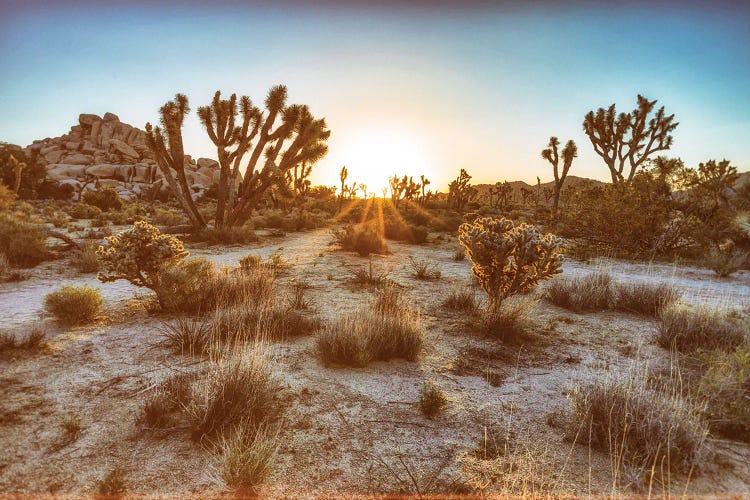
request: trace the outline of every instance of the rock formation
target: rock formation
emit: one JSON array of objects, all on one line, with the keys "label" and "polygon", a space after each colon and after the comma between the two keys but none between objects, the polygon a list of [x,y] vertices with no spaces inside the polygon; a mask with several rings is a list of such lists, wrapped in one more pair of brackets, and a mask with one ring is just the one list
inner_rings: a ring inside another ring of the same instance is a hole
[{"label": "rock formation", "polygon": [[[167,192],[167,186],[146,143],[146,135],[144,131],[120,121],[116,115],[108,112],[102,117],[92,114],[80,114],[79,124],[72,127],[68,133],[60,137],[37,140],[26,148],[28,153],[38,153],[37,162],[46,167],[49,178],[74,187],[74,196],[78,197],[85,189],[114,188],[123,199],[129,200],[155,197],[160,191]],[[186,155],[185,171],[195,199],[200,198],[208,188],[219,181],[219,164],[213,160],[202,157],[196,161]]]}]

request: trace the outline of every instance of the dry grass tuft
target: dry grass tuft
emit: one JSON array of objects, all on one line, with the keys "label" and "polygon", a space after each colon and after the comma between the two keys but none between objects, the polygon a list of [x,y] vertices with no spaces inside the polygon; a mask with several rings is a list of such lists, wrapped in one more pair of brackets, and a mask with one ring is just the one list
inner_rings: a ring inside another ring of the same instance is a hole
[{"label": "dry grass tuft", "polygon": [[747,343],[749,339],[750,323],[747,319],[722,310],[705,307],[696,307],[692,308],[684,305],[676,304],[662,310],[660,314],[660,322],[657,339],[658,344],[667,349],[673,349],[683,352],[691,352],[699,349],[706,350],[712,350],[716,349],[730,351]]},{"label": "dry grass tuft", "polygon": [[272,432],[265,426],[257,426],[247,422],[240,422],[227,437],[222,436],[218,441],[216,453],[218,473],[223,482],[228,486],[244,491],[254,492],[254,488],[265,480],[270,474],[277,454],[278,446],[277,435]]},{"label": "dry grass tuft", "polygon": [[392,283],[389,277],[390,273],[386,270],[380,272],[376,272],[373,267],[372,259],[370,259],[369,264],[357,267],[351,271],[352,275],[352,282],[372,287],[382,287]]},{"label": "dry grass tuft", "polygon": [[705,255],[703,261],[704,265],[715,272],[718,277],[726,277],[730,276],[741,269],[747,264],[750,254],[732,247],[724,249],[713,247]]},{"label": "dry grass tuft", "polygon": [[97,490],[100,497],[111,499],[119,499],[126,493],[127,489],[125,471],[119,468],[115,468],[106,473],[104,477],[97,483]]},{"label": "dry grass tuft", "polygon": [[442,302],[442,306],[447,309],[469,313],[475,312],[479,307],[475,292],[471,288],[466,288],[462,290],[452,290],[446,299]]},{"label": "dry grass tuft", "polygon": [[76,256],[75,263],[76,268],[82,273],[94,273],[99,271],[99,261],[96,252],[99,245],[91,241],[86,241],[83,245],[78,255]]},{"label": "dry grass tuft", "polygon": [[428,379],[423,385],[421,389],[419,403],[422,413],[429,418],[434,417],[446,407],[448,400],[445,394],[437,383]]},{"label": "dry grass tuft", "polygon": [[191,384],[196,378],[195,373],[182,373],[169,378],[158,385],[153,395],[146,400],[136,421],[137,424],[142,425],[149,429],[162,429],[170,427],[175,423],[175,413],[182,409],[189,400],[191,393]]},{"label": "dry grass tuft", "polygon": [[490,308],[482,312],[479,323],[479,328],[482,333],[491,337],[499,339],[505,342],[515,342],[528,335],[531,329],[531,315],[538,302],[535,298],[524,296],[520,296],[504,300],[498,307]]},{"label": "dry grass tuft", "polygon": [[417,260],[410,256],[409,259],[410,266],[412,270],[412,276],[419,280],[423,280],[427,281],[440,279],[441,273],[436,264],[422,260]]},{"label": "dry grass tuft", "polygon": [[213,344],[212,326],[210,322],[203,320],[197,321],[185,318],[179,318],[173,322],[163,324],[160,330],[164,338],[163,344],[171,349],[178,354],[192,356],[208,354]]},{"label": "dry grass tuft", "polygon": [[46,334],[44,330],[38,327],[32,327],[28,332],[19,339],[13,334],[9,332],[0,332],[0,353],[11,350],[19,349],[24,350],[34,350],[42,348],[46,345]]}]

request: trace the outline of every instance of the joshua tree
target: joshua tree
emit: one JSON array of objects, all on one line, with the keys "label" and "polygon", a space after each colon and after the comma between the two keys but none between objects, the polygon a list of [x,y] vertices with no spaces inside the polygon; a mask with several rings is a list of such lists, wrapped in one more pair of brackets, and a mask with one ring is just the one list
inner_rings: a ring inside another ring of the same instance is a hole
[{"label": "joshua tree", "polygon": [[[169,101],[160,108],[161,122],[163,129],[158,126],[153,128],[150,123],[146,123],[147,142],[156,159],[157,163],[173,194],[177,199],[194,227],[201,228],[207,226],[195,204],[184,171],[184,152],[181,129],[183,124],[184,118],[190,110],[187,97],[183,94],[178,93],[173,101]],[[172,170],[177,174],[177,180],[172,174]]]},{"label": "joshua tree", "polygon": [[348,169],[344,165],[340,172],[340,177],[341,185],[339,199],[339,210],[340,212],[343,206],[343,202],[347,187],[345,183],[348,176]]},{"label": "joshua tree", "polygon": [[[512,187],[508,181],[504,181],[503,183],[497,182],[494,186],[490,186],[489,190],[490,198],[490,206],[494,208],[495,207],[506,208],[509,200],[509,197],[512,192]],[[496,194],[497,197],[493,206],[493,199]]]},{"label": "joshua tree", "polygon": [[462,212],[468,202],[475,198],[478,193],[477,189],[470,185],[471,176],[467,173],[465,169],[461,169],[459,176],[456,180],[452,181],[449,185],[449,192],[448,196],[450,204],[454,206],[458,212]]},{"label": "joshua tree", "polygon": [[613,183],[623,182],[625,180],[624,171],[627,163],[629,170],[626,180],[631,181],[636,171],[648,158],[652,153],[670,149],[673,139],[671,132],[679,125],[674,120],[674,114],[666,116],[663,106],[657,110],[654,116],[649,118],[658,100],[651,101],[638,94],[636,109],[629,113],[616,114],[614,103],[608,109],[600,108],[595,113],[591,111],[584,117],[583,128],[593,146],[596,153],[602,157],[610,170]]},{"label": "joshua tree", "polygon": [[14,174],[14,193],[18,194],[21,184],[21,175],[23,170],[27,165],[25,162],[19,161],[11,154],[9,157],[10,164],[12,165]]},{"label": "joshua tree", "polygon": [[554,179],[553,204],[553,216],[557,221],[558,215],[560,195],[562,191],[563,185],[572,164],[573,159],[577,156],[577,146],[573,140],[569,140],[561,152],[563,161],[561,172],[559,166],[560,156],[558,152],[558,147],[560,143],[557,137],[553,136],[549,139],[548,147],[541,152],[542,158],[548,161],[553,166]]},{"label": "joshua tree", "polygon": [[430,184],[430,182],[424,175],[420,175],[420,183],[419,185],[421,189],[421,194],[419,198],[419,201],[420,205],[424,206],[427,200],[426,186]]}]

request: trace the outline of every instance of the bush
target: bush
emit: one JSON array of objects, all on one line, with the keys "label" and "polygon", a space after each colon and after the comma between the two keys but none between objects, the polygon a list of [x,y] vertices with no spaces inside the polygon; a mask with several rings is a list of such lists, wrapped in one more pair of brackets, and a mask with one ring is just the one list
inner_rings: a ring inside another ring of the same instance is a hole
[{"label": "bush", "polygon": [[577,436],[595,448],[607,451],[622,465],[626,465],[638,471],[661,470],[666,467],[672,470],[686,472],[699,465],[704,456],[705,442],[707,431],[706,423],[701,419],[699,410],[681,396],[666,389],[656,390],[648,388],[641,378],[632,375],[623,380],[611,379],[597,381],[587,386],[578,386],[570,396],[573,413],[568,434]]},{"label": "bush", "polygon": [[238,244],[245,244],[258,241],[258,237],[251,226],[243,226],[239,227],[233,226],[228,227],[212,228],[205,228],[196,233],[193,238],[196,241],[206,242],[210,245],[225,244],[231,245]]},{"label": "bush", "polygon": [[178,318],[174,323],[166,323],[161,329],[164,339],[163,345],[170,347],[177,354],[192,356],[196,355],[199,356],[208,354],[213,344],[212,326],[209,322],[203,321],[195,321],[182,318]]},{"label": "bush", "polygon": [[226,359],[194,384],[189,401],[184,407],[191,426],[193,438],[197,440],[207,436],[211,437],[229,430],[241,423],[252,425],[257,425],[275,417],[280,409],[276,397],[279,387],[271,372],[267,362],[260,354],[254,352],[243,357]]},{"label": "bush", "polygon": [[67,208],[67,212],[72,218],[80,220],[81,219],[94,219],[98,217],[102,212],[102,211],[99,207],[87,204],[87,203],[80,202],[78,203],[73,203]]},{"label": "bush", "polygon": [[251,489],[265,480],[269,475],[276,457],[278,446],[276,437],[264,426],[254,426],[250,424],[241,422],[228,438],[221,437],[218,444],[217,455],[220,476],[226,485],[242,490]]},{"label": "bush", "polygon": [[156,208],[151,217],[152,223],[156,225],[171,226],[175,226],[188,223],[187,219],[184,214],[178,211],[170,209]]},{"label": "bush", "polygon": [[513,222],[504,218],[478,218],[472,223],[464,223],[459,228],[459,242],[466,250],[467,255],[472,264],[472,273],[476,278],[483,290],[488,294],[490,307],[496,307],[506,298],[513,295],[530,291],[540,281],[549,279],[561,271],[562,257],[558,250],[560,240],[549,234],[542,234],[536,227],[523,224],[515,226]]},{"label": "bush", "polygon": [[217,311],[213,323],[214,337],[221,342],[232,344],[254,340],[264,341],[275,340],[282,340],[312,333],[319,328],[319,321],[313,318],[309,318],[298,311],[280,305],[256,304],[243,304],[238,306]]},{"label": "bush", "polygon": [[666,308],[661,311],[657,341],[660,346],[667,349],[675,349],[682,352],[691,352],[699,349],[706,350],[712,350],[716,349],[730,351],[747,344],[749,327],[747,320],[721,310],[705,307],[692,308],[677,304]]},{"label": "bush", "polygon": [[127,490],[127,486],[125,480],[126,474],[121,468],[116,468],[111,470],[104,476],[102,480],[98,482],[97,489],[98,493],[101,497],[115,499],[120,498]]},{"label": "bush", "polygon": [[67,285],[57,290],[46,295],[44,301],[45,310],[50,313],[62,323],[68,325],[73,325],[89,323],[94,320],[101,310],[103,304],[103,300],[99,291],[86,285],[79,287]]},{"label": "bush", "polygon": [[473,290],[467,289],[461,290],[452,290],[446,299],[442,302],[442,306],[446,309],[471,313],[475,311],[478,307],[476,296]]},{"label": "bush", "polygon": [[27,350],[31,350],[38,349],[46,345],[46,333],[40,328],[34,327],[19,339],[16,336],[9,332],[0,332],[0,353],[10,350],[20,349]]},{"label": "bush", "polygon": [[103,282],[108,282],[125,279],[137,286],[146,287],[157,292],[160,286],[161,271],[168,265],[184,258],[188,255],[181,241],[173,236],[160,233],[158,229],[144,221],[137,221],[132,228],[116,235],[105,238],[106,247],[100,247],[97,251],[101,266],[101,270],[98,275],[98,279]]},{"label": "bush", "polygon": [[81,199],[85,203],[94,206],[105,212],[113,210],[115,211],[123,208],[124,202],[117,192],[112,188],[100,188],[95,190],[88,190],[83,193]]},{"label": "bush", "polygon": [[32,224],[22,222],[6,214],[0,214],[0,252],[6,256],[10,265],[20,267],[32,267],[49,258],[50,253],[46,245],[46,237],[40,228]]},{"label": "bush", "polygon": [[674,286],[664,283],[657,283],[655,284],[644,282],[638,283],[622,283],[616,284],[613,291],[615,308],[628,312],[641,314],[649,316],[657,316],[663,308],[675,303],[679,299],[680,294]]},{"label": "bush", "polygon": [[386,238],[397,241],[401,241],[414,244],[422,244],[427,241],[428,233],[428,229],[423,226],[411,225],[404,223],[401,221],[389,221],[384,224],[384,234]]},{"label": "bush", "polygon": [[216,272],[213,263],[203,257],[170,263],[164,266],[158,271],[159,275],[158,284],[156,291],[162,309],[171,312],[179,312],[198,313],[214,309],[215,298],[208,296],[209,282],[215,278]]},{"label": "bush", "polygon": [[99,268],[99,262],[97,254],[98,244],[87,240],[83,245],[75,261],[75,265],[79,272],[88,273],[98,272]]},{"label": "bush", "polygon": [[489,308],[483,312],[480,318],[479,327],[481,333],[491,337],[496,338],[505,342],[516,342],[527,334],[530,329],[530,316],[537,304],[536,300],[527,297],[523,297],[514,300],[510,300],[495,307]]},{"label": "bush", "polygon": [[16,194],[10,189],[6,186],[0,182],[0,211],[8,210],[12,207],[15,202],[16,198]]},{"label": "bush", "polygon": [[355,251],[361,256],[367,256],[372,253],[379,254],[387,254],[387,246],[382,236],[375,228],[370,225],[349,225],[341,230],[334,233],[337,243],[343,251]]},{"label": "bush", "polygon": [[438,385],[432,381],[426,381],[423,385],[421,390],[419,402],[420,408],[423,414],[431,419],[446,407],[448,400],[444,393]]},{"label": "bush", "polygon": [[750,399],[750,347],[739,347],[733,352],[715,351],[708,353],[702,357],[703,373],[697,386],[698,396],[706,401],[706,410],[709,427],[717,433],[727,438],[750,442],[750,404],[746,404]]},{"label": "bush", "polygon": [[424,335],[419,317],[409,310],[402,309],[391,314],[380,314],[366,310],[359,310],[354,313],[345,315],[332,324],[327,326],[319,335],[317,341],[317,348],[325,364],[335,363],[347,366],[363,367],[373,360],[389,360],[395,358],[402,358],[413,362],[424,346]]},{"label": "bush", "polygon": [[730,247],[726,248],[712,247],[704,257],[704,265],[715,272],[718,277],[726,277],[730,276],[745,266],[748,261],[749,253]]}]

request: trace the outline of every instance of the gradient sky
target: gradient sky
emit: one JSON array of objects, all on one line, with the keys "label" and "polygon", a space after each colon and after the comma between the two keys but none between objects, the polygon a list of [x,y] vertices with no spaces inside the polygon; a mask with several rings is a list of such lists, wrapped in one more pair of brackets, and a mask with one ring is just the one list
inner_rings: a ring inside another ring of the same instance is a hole
[{"label": "gradient sky", "polygon": [[[571,174],[607,180],[610,175],[581,130],[585,112],[615,102],[622,111],[633,109],[638,92],[658,101],[680,121],[671,155],[682,157],[689,166],[713,158],[728,158],[743,171],[750,169],[750,2],[600,2],[463,2],[305,2],[221,3],[210,6],[187,2],[0,2],[0,140],[25,145],[38,138],[60,136],[76,123],[78,114],[113,112],[123,121],[142,128],[146,121],[157,121],[159,106],[179,91],[188,95],[193,110],[209,102],[215,89],[247,95],[260,104],[269,86],[282,82],[289,87],[290,101],[308,104],[316,116],[325,116],[332,132],[329,155],[313,170],[314,183],[337,184],[339,167],[347,165],[352,180],[364,179],[375,192],[393,172],[424,173],[441,189],[465,167],[477,182],[551,180],[551,169],[539,155],[550,135],[577,141],[580,153]],[[217,155],[193,111],[185,126],[186,152],[196,157]]]}]

